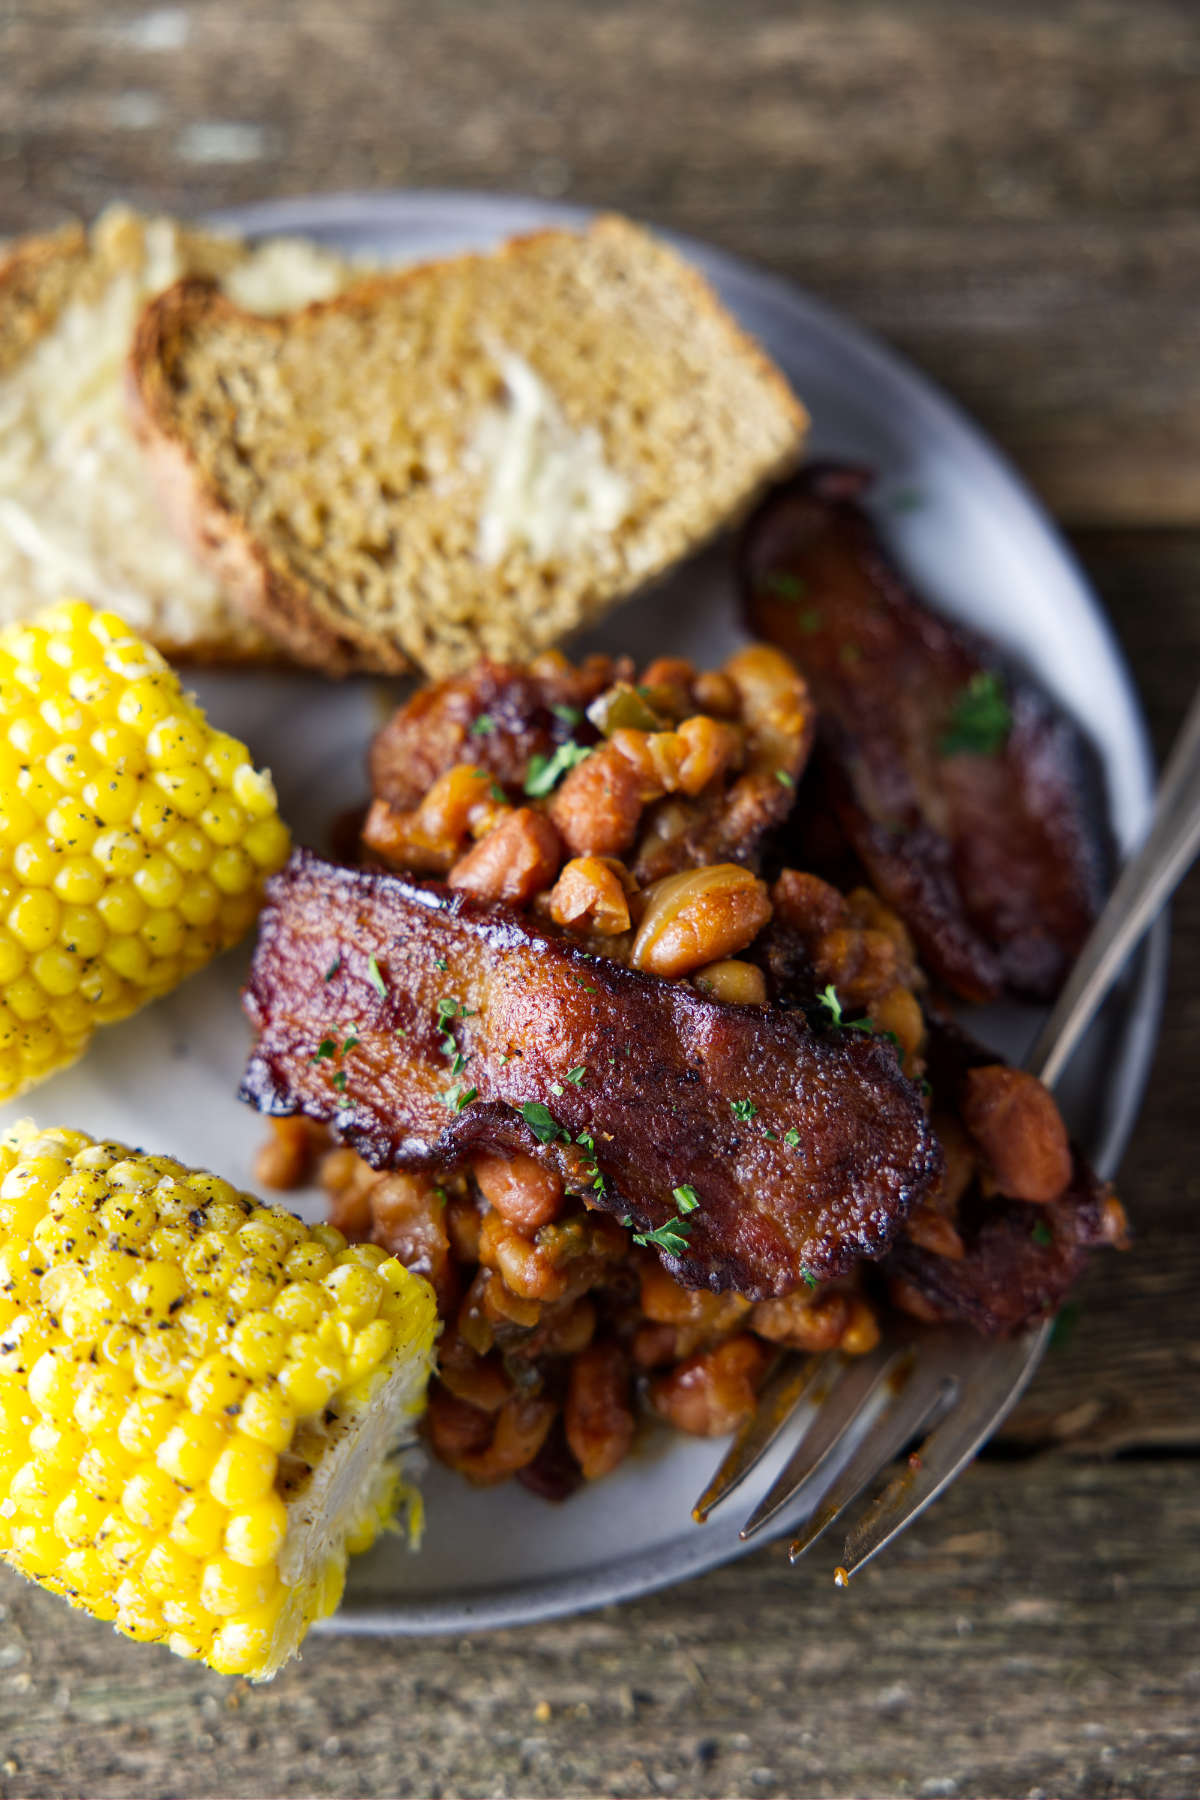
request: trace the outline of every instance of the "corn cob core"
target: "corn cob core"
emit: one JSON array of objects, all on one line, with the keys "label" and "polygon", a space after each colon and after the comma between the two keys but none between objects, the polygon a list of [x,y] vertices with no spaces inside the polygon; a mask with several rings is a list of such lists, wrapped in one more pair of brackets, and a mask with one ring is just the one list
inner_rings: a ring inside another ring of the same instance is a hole
[{"label": "corn cob core", "polygon": [[432,1288],[374,1245],[352,1246],[331,1226],[312,1226],[171,1159],[25,1121],[0,1137],[0,1558],[133,1638],[156,1641],[226,1672],[268,1677],[293,1653],[311,1621],[337,1606],[348,1552],[366,1548],[391,1516],[401,1486],[395,1440],[423,1406],[437,1320]]},{"label": "corn cob core", "polygon": [[269,775],[255,770],[243,744],[213,729],[158,652],[141,642],[115,614],[96,612],[81,601],[63,601],[26,624],[0,630],[0,1103],[81,1055],[97,1025],[122,1018],[175,985],[244,935],[257,913],[264,878],[283,864],[290,846]]}]

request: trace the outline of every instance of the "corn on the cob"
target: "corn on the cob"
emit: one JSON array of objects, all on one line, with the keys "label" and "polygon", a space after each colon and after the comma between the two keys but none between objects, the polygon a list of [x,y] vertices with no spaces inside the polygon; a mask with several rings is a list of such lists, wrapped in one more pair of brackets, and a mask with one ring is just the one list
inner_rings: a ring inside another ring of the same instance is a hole
[{"label": "corn on the cob", "polygon": [[160,655],[137,639],[115,614],[96,612],[81,601],[63,601],[28,624],[0,629],[0,1103],[80,1056],[96,1026],[125,1016],[175,985],[242,937],[257,913],[264,878],[284,863],[289,846],[269,775],[256,771],[243,744],[213,728]]},{"label": "corn on the cob", "polygon": [[0,1558],[133,1638],[156,1641],[227,1672],[267,1678],[293,1653],[310,1622],[337,1606],[348,1552],[365,1549],[392,1515],[402,1482],[395,1441],[422,1406],[437,1325],[433,1291],[375,1245],[352,1246],[329,1225],[312,1227],[174,1159],[24,1121],[0,1137]]}]

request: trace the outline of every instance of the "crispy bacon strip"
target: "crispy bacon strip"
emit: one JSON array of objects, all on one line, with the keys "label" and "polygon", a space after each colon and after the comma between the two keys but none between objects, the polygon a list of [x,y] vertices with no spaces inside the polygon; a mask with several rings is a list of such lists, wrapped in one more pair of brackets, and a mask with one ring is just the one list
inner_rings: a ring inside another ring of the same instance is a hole
[{"label": "crispy bacon strip", "polygon": [[[926,967],[964,997],[984,1001],[1004,992],[1040,999],[1051,998],[1088,933],[1101,895],[1105,845],[1085,806],[1088,769],[1083,740],[1027,682],[999,679],[978,643],[925,608],[886,555],[859,500],[871,478],[861,469],[819,464],[808,468],[768,499],[748,525],[741,555],[751,629],[791,653],[814,690],[820,721],[819,781],[871,883],[910,925]],[[984,731],[954,732],[965,701],[983,682]],[[990,748],[986,712],[989,683],[999,724]]]},{"label": "crispy bacon strip", "polygon": [[[385,873],[336,867],[300,850],[270,885],[244,1005],[259,1037],[242,1082],[241,1096],[266,1113],[326,1120],[376,1168],[454,1167],[485,1146],[535,1156],[596,1205],[650,1230],[682,1217],[686,1244],[663,1260],[686,1286],[736,1290],[754,1299],[785,1295],[806,1279],[830,1277],[887,1248],[940,1170],[940,1155],[914,1088],[901,1076],[891,1047],[853,1034],[816,1035],[798,1012],[715,1003],[686,987],[589,955],[502,909],[483,907],[438,885],[414,885]],[[681,1217],[674,1192],[693,1188],[700,1205]],[[468,1059],[458,1076],[447,1054]]]},{"label": "crispy bacon strip", "polygon": [[[1090,1250],[1105,1245],[1124,1248],[1127,1241],[1126,1215],[1109,1186],[1096,1175],[1076,1145],[1071,1147],[1070,1173],[1061,1193],[1048,1202],[1032,1203],[987,1191],[988,1184],[975,1180],[956,1203],[952,1223],[958,1243],[950,1254],[941,1254],[905,1234],[883,1264],[893,1299],[902,1309],[930,1322],[965,1322],[984,1334],[1007,1335],[1056,1311],[1082,1273]],[[995,1055],[946,1022],[930,1020],[929,1069],[936,1105],[969,1115],[969,1071],[996,1065]]]}]

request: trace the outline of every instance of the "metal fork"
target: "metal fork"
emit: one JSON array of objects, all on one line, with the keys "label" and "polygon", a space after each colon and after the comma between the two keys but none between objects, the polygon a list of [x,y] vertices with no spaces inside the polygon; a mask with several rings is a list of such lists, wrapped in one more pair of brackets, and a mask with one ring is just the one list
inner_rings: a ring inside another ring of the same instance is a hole
[{"label": "metal fork", "polygon": [[[793,1563],[866,1491],[923,1429],[933,1427],[916,1454],[910,1456],[861,1515],[847,1538],[835,1579],[843,1585],[931,1504],[969,1463],[1013,1407],[1035,1372],[1053,1327],[1050,1320],[1007,1341],[984,1338],[966,1328],[923,1326],[895,1319],[879,1347],[855,1360],[835,1352],[806,1358],[785,1354],[767,1379],[754,1415],[742,1428],[692,1511],[699,1523],[750,1476],[795,1417],[810,1415],[787,1462],[740,1532],[747,1540],[798,1499],[809,1501],[808,1513],[788,1552]],[[1126,867],[1024,1066],[1052,1087],[1131,951],[1166,902],[1200,848],[1200,693],[1194,698],[1163,775],[1145,842]]]}]

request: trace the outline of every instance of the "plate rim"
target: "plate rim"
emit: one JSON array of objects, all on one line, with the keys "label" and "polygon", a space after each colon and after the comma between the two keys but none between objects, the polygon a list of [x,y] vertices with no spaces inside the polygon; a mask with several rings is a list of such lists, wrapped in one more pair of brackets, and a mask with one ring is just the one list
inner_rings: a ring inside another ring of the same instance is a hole
[{"label": "plate rim", "polygon": [[[795,324],[808,320],[844,341],[867,364],[879,370],[968,462],[1002,485],[1046,541],[1092,616],[1132,719],[1139,803],[1146,817],[1155,782],[1155,764],[1140,695],[1112,622],[1066,536],[1001,448],[940,385],[887,342],[783,275],[705,241],[646,221],[647,227],[721,282],[724,294],[744,292]],[[432,1636],[534,1624],[646,1596],[733,1560],[771,1537],[765,1532],[754,1544],[710,1553],[699,1528],[693,1537],[604,1563],[590,1570],[522,1581],[439,1599],[418,1595],[398,1606],[349,1593],[338,1613],[316,1626],[322,1636]],[[456,224],[510,235],[557,225],[580,225],[611,209],[505,191],[425,188],[342,191],[267,199],[205,213],[201,223],[251,238],[280,234],[309,235],[332,227],[381,234],[400,226]],[[1120,1047],[1124,1076],[1096,1150],[1095,1161],[1102,1174],[1111,1175],[1129,1140],[1143,1099],[1159,1034],[1169,954],[1169,916],[1161,914],[1129,967],[1133,994]]]}]

